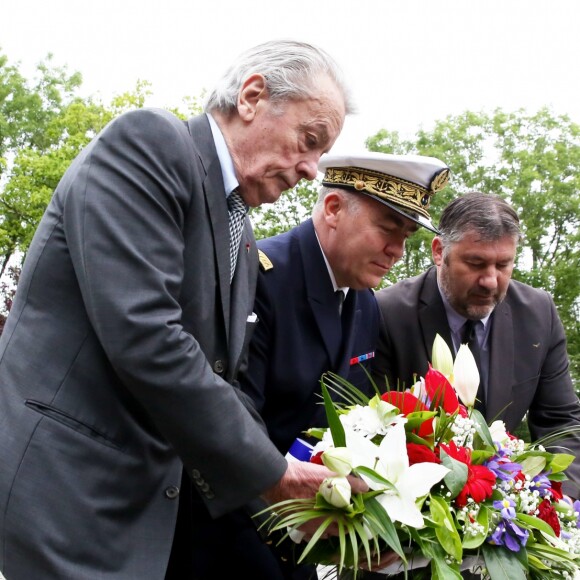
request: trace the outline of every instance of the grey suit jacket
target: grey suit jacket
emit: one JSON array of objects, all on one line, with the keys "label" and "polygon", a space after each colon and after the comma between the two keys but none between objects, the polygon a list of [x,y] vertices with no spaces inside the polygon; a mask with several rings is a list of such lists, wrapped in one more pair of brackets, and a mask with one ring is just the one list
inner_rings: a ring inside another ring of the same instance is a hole
[{"label": "grey suit jacket", "polygon": [[108,125],[72,163],[56,190],[31,244],[14,304],[0,342],[0,567],[9,579],[163,579],[172,543],[182,469],[186,469],[211,514],[217,516],[244,504],[281,478],[287,463],[266,435],[263,425],[244,395],[230,384],[243,357],[254,296],[258,264],[255,240],[247,221],[234,280],[230,289],[228,216],[222,174],[206,116],[184,122],[161,110],[140,110],[123,115]]},{"label": "grey suit jacket", "polygon": [[[546,292],[512,280],[505,299],[494,311],[490,340],[490,372],[486,405],[486,419],[490,421],[497,418],[504,421],[508,430],[514,432],[528,411],[528,424],[533,440],[570,425],[580,426],[580,405],[571,381],[564,330],[551,297]],[[431,359],[433,342],[437,333],[451,346],[452,340],[443,303],[437,286],[436,268],[432,267],[421,275],[401,281],[376,293],[382,317],[379,346],[373,365],[373,376],[384,385],[386,376],[391,386],[399,384],[409,387],[414,383],[414,374],[424,377]],[[580,461],[576,460],[567,473],[572,480],[564,484],[565,492],[576,498],[580,497]],[[580,457],[580,440],[575,438],[557,443],[568,446],[566,450]]]}]

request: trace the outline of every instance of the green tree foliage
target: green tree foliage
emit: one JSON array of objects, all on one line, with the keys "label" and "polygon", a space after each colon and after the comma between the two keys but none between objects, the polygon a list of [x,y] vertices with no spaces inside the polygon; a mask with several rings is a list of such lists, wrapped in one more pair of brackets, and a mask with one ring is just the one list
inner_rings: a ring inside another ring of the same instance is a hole
[{"label": "green tree foliage", "polygon": [[[382,130],[367,140],[369,150],[391,153],[413,153],[435,156],[447,162],[452,172],[451,185],[434,197],[432,212],[437,222],[442,207],[454,196],[472,190],[497,193],[508,200],[519,213],[525,241],[519,250],[514,278],[550,292],[553,296],[566,330],[573,375],[580,386],[580,270],[580,126],[564,115],[558,116],[545,108],[534,114],[528,114],[523,109],[510,114],[498,109],[491,114],[467,112],[437,122],[432,130],[420,130],[412,140],[402,140],[398,133]],[[431,263],[429,234],[422,232],[408,243],[405,257],[389,274],[385,283],[418,273]]]},{"label": "green tree foliage", "polygon": [[278,234],[286,231],[297,225],[309,217],[318,196],[318,185],[314,182],[303,180],[294,188],[286,192],[274,204],[266,204],[252,210],[251,217],[256,238],[260,239]]},{"label": "green tree foliage", "polygon": [[[0,53],[0,279],[0,333],[3,326],[5,314],[9,311],[21,264],[42,215],[58,182],[71,162],[86,144],[113,118],[128,110],[143,107],[150,91],[148,82],[138,81],[134,90],[114,96],[108,106],[93,98],[84,98],[79,95],[82,79],[79,73],[68,74],[66,67],[53,67],[51,54],[37,66],[34,79],[27,79],[20,73],[18,64],[10,64],[7,57]],[[198,99],[192,98],[185,101],[186,111],[182,116],[200,111]]]},{"label": "green tree foliage", "polygon": [[37,66],[35,79],[27,80],[21,75],[16,64],[11,66],[5,56],[0,56],[0,275],[4,274],[11,258],[16,254],[25,255],[37,225],[60,178],[72,160],[80,151],[112,118],[128,109],[142,107],[148,92],[148,83],[139,82],[134,92],[119,95],[107,106],[91,98],[82,98],[78,94],[82,79],[79,73],[68,74],[65,68],[52,66],[52,55]]}]

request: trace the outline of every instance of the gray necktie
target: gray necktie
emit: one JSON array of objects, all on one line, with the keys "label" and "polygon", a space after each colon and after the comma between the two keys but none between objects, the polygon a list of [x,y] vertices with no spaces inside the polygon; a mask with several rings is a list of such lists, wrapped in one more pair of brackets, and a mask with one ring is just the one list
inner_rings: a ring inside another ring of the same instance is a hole
[{"label": "gray necktie", "polygon": [[462,332],[462,343],[467,343],[468,346],[475,359],[480,375],[480,384],[477,392],[475,408],[478,409],[485,417],[485,393],[484,376],[482,370],[480,345],[477,336],[476,329],[484,324],[479,320],[467,320],[464,325]]},{"label": "gray necktie", "polygon": [[232,281],[236,266],[239,247],[245,218],[247,211],[247,207],[237,190],[233,190],[227,199],[229,216],[230,246],[230,261],[231,265],[230,278],[230,282]]}]

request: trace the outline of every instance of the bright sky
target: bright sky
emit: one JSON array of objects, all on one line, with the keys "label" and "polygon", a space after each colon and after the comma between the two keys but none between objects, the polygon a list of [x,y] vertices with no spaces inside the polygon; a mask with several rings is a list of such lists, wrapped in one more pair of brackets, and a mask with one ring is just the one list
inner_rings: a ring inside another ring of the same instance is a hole
[{"label": "bright sky", "polygon": [[334,56],[344,70],[351,85],[360,113],[348,119],[334,152],[364,147],[364,139],[384,127],[410,137],[419,127],[429,128],[435,120],[466,111],[490,111],[499,106],[508,112],[523,108],[532,113],[542,106],[550,106],[556,114],[566,114],[580,124],[580,4],[579,0],[358,0],[288,0],[205,1],[181,0],[49,0],[8,0],[0,12],[0,51],[29,76],[33,67],[51,51],[55,64],[83,74],[83,93],[108,97],[133,89],[138,78],[152,82],[155,96],[148,104],[159,106],[180,106],[184,96],[198,96],[204,88],[209,89],[238,53],[260,42],[276,38],[289,37],[316,43]]}]

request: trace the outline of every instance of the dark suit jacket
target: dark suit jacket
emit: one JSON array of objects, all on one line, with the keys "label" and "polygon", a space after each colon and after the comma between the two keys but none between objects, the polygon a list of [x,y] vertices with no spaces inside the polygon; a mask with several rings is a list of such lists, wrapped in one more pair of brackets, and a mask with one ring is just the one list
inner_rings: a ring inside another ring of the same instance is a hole
[{"label": "dark suit jacket", "polygon": [[[564,330],[551,297],[546,292],[512,280],[504,301],[494,309],[490,339],[490,371],[486,407],[486,420],[500,419],[504,421],[508,430],[513,432],[528,412],[528,424],[533,440],[570,425],[580,426],[580,405],[571,382]],[[376,295],[382,317],[380,346],[373,364],[373,372],[377,381],[384,385],[386,376],[390,385],[396,385],[398,380],[407,387],[412,386],[414,374],[425,377],[431,357],[433,342],[437,333],[451,346],[452,340],[443,303],[437,286],[436,268],[432,267],[426,272],[379,291]],[[576,460],[568,471],[571,481],[564,483],[566,492],[576,498],[580,497],[580,461]],[[576,438],[565,443],[576,456],[580,456],[580,441]]]},{"label": "dark suit jacket", "polygon": [[184,122],[161,110],[140,110],[125,114],[109,124],[75,160],[59,184],[30,246],[13,306],[0,342],[0,568],[9,579],[163,579],[172,543],[182,471],[185,467],[208,510],[215,516],[241,506],[280,478],[287,466],[241,392],[229,385],[243,356],[247,320],[252,310],[258,264],[254,238],[247,220],[234,282],[230,289],[228,216],[221,170],[206,115]]},{"label": "dark suit jacket", "polygon": [[[286,233],[257,242],[272,264],[272,269],[260,269],[254,310],[259,318],[251,342],[247,368],[242,370],[239,377],[241,388],[252,397],[266,424],[270,436],[280,451],[285,453],[296,438],[308,427],[327,425],[321,404],[319,379],[324,372],[333,371],[370,393],[370,384],[362,366],[369,368],[370,358],[360,364],[351,364],[351,359],[374,352],[378,338],[378,311],[372,290],[349,291],[343,307],[343,329],[338,313],[332,283],[310,219]],[[272,550],[261,540],[249,515],[239,512],[210,523],[194,549],[199,561],[198,569],[206,569],[206,575],[199,577],[210,580],[218,567],[225,578],[228,574],[268,580],[316,578],[314,566],[294,566],[293,542],[287,540],[283,546]],[[224,562],[223,545],[225,537],[231,554],[236,555]],[[248,506],[248,512],[255,513],[259,506]],[[279,538],[275,537],[270,545],[272,549]]]},{"label": "dark suit jacket", "polygon": [[242,389],[253,399],[266,424],[271,438],[281,452],[285,453],[298,435],[308,427],[325,425],[325,415],[321,404],[319,379],[324,371],[332,371],[346,378],[360,388],[368,391],[369,383],[363,368],[370,369],[371,357],[360,364],[350,362],[354,358],[374,352],[378,338],[378,311],[373,290],[349,291],[343,306],[342,323],[337,313],[333,288],[311,219],[285,233],[271,238],[258,241],[258,248],[263,251],[274,266],[267,270],[260,268],[254,309],[259,318],[251,343],[247,370],[241,373],[239,378]]}]

